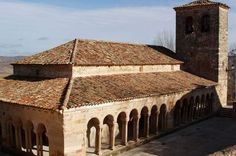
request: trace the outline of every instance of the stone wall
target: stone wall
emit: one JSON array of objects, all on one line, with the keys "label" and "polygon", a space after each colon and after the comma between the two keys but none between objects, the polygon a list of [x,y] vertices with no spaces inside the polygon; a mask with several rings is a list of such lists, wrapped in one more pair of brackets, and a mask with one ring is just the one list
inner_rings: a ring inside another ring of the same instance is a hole
[{"label": "stone wall", "polygon": [[[169,95],[165,95],[158,97],[151,97],[135,99],[127,101],[115,102],[106,103],[98,105],[94,105],[78,108],[66,110],[64,112],[64,122],[65,154],[69,156],[74,156],[79,155],[83,156],[87,154],[86,153],[88,143],[87,136],[87,125],[90,120],[91,119],[95,118],[99,120],[99,125],[101,128],[101,143],[108,143],[107,134],[108,128],[103,124],[106,116],[110,115],[114,118],[115,130],[115,138],[119,132],[117,121],[117,119],[120,113],[123,112],[126,114],[126,120],[129,120],[131,111],[135,109],[138,111],[139,117],[142,109],[147,106],[148,110],[148,114],[151,115],[151,110],[153,106],[157,106],[159,112],[162,105],[165,104],[167,108],[167,129],[174,129],[174,121],[173,117],[174,109],[175,105],[178,100],[190,99],[190,97],[196,98],[197,96],[202,97],[200,96],[215,93],[215,88],[208,88],[204,89],[198,89],[193,91],[189,91],[178,93],[174,93]],[[90,142],[93,147],[95,143],[94,138],[96,134],[95,132],[95,128],[92,128],[90,135],[91,138],[93,138]],[[217,109],[217,98],[214,105],[214,113]]]},{"label": "stone wall", "polygon": [[235,76],[236,72],[235,67],[236,69],[236,55],[231,55],[230,57],[229,55],[228,64],[228,103],[231,103],[235,98],[235,82],[236,78]]},{"label": "stone wall", "polygon": [[[181,56],[181,57],[185,63],[184,64],[183,69],[192,73],[206,78],[211,80],[218,81],[218,55],[219,41],[219,9],[216,7],[212,8],[195,8],[183,10],[176,11],[176,50],[177,54]],[[210,32],[201,33],[201,17],[207,14],[211,15],[210,16]],[[185,33],[185,25],[187,17],[193,17],[193,27],[194,31],[192,33],[188,34]]]},{"label": "stone wall", "polygon": [[13,65],[14,73],[14,75],[18,76],[35,77],[53,78],[64,77],[71,77],[72,75],[72,65]]},{"label": "stone wall", "polygon": [[73,67],[73,77],[81,77],[99,75],[106,75],[121,74],[138,73],[142,73],[159,72],[170,72],[179,71],[180,69],[180,65],[150,65],[134,66],[128,65],[130,66],[77,66]]},{"label": "stone wall", "polygon": [[[226,71],[228,63],[228,14],[228,10],[217,6],[212,6],[208,7],[207,6],[203,7],[199,7],[179,10],[176,11],[176,51],[178,55],[182,58],[185,63],[182,69],[199,76],[215,81],[219,83],[218,89],[218,95],[220,99],[222,105],[226,105],[227,101],[227,71]],[[210,28],[209,32],[201,32],[201,18],[205,15],[209,15],[210,19]],[[193,32],[188,34],[185,33],[185,25],[187,17],[193,17]]]},{"label": "stone wall", "polygon": [[228,45],[228,10],[223,8],[219,8],[219,39],[218,37],[219,43],[219,52],[217,55],[219,59],[218,60],[218,82],[219,85],[217,89],[219,97],[220,97],[220,101],[223,107],[227,105],[227,89],[228,83],[227,85],[228,79],[228,70],[227,72],[228,66],[228,50],[229,52]]},{"label": "stone wall", "polygon": [[37,108],[20,106],[13,104],[11,104],[0,102],[0,117],[2,132],[2,141],[4,146],[8,147],[7,138],[7,123],[10,118],[14,124],[19,124],[21,125],[23,129],[27,129],[27,123],[29,122],[33,124],[33,130],[36,134],[37,133],[37,129],[40,124],[44,125],[46,129],[46,134],[48,138],[49,142],[49,151],[50,151],[49,155],[52,156],[64,156],[64,145],[63,124],[62,113],[39,109]]}]

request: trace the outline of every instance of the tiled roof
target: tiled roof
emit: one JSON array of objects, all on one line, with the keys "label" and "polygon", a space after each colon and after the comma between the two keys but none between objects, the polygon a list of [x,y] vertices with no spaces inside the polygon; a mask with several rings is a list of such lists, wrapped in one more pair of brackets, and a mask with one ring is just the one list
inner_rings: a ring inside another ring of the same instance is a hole
[{"label": "tiled roof", "polygon": [[43,64],[41,65],[48,64],[70,64],[70,62],[74,46],[74,41],[70,41],[70,42],[64,44],[46,51],[38,54],[27,57],[22,60],[16,62],[16,64]]},{"label": "tiled roof", "polygon": [[[149,73],[135,74],[129,74],[105,76],[96,76],[79,78],[75,78],[71,84],[72,86],[69,90],[69,79],[65,78],[49,79],[27,79],[29,80],[21,79],[16,79],[0,80],[0,101],[24,106],[28,106],[51,110],[61,109],[62,107],[72,108],[90,105],[94,105],[114,101],[118,101],[131,99],[152,96],[156,96],[174,93],[205,87],[214,86],[216,83],[193,75],[182,71],[176,72]],[[69,92],[68,96],[65,95]],[[68,98],[68,100],[64,99]]]},{"label": "tiled roof", "polygon": [[211,1],[212,0],[196,0],[190,3],[186,4],[185,4],[181,6],[175,8],[175,9],[186,8],[200,6],[212,6],[210,5],[217,6],[215,5],[220,6],[227,8],[229,8],[229,6],[223,3]]},{"label": "tiled roof", "polygon": [[156,49],[155,49],[148,45],[133,44],[121,43],[108,42],[100,41],[84,40],[80,40],[78,43],[77,47],[77,51],[75,55],[75,65],[129,65],[152,64],[177,64],[181,63],[181,62],[166,55]]},{"label": "tiled roof", "polygon": [[211,86],[216,85],[216,83],[193,75],[182,71],[176,72],[150,73],[134,74],[130,74],[107,76],[97,76],[80,78],[76,78],[73,85],[70,96],[67,106],[69,108],[79,107],[89,105],[94,105],[106,102],[124,100],[142,97],[167,94],[184,91],[190,90],[207,86]]},{"label": "tiled roof", "polygon": [[0,80],[0,101],[18,104],[18,105],[29,106],[46,109],[55,110],[62,104],[64,98],[63,97],[65,93],[67,84],[68,84],[68,79],[64,78],[60,78],[56,79],[48,79],[44,80],[34,79],[26,80],[22,79],[18,79]]},{"label": "tiled roof", "polygon": [[77,40],[77,42],[73,41],[69,42],[65,44],[52,49],[24,59],[20,61],[16,62],[16,64],[70,64],[72,60],[75,66],[83,66],[88,65],[86,66],[97,65],[138,65],[169,64],[178,64],[182,63],[182,62],[165,54],[168,50],[157,46],[153,46],[137,44],[120,43],[100,41],[88,40]]}]

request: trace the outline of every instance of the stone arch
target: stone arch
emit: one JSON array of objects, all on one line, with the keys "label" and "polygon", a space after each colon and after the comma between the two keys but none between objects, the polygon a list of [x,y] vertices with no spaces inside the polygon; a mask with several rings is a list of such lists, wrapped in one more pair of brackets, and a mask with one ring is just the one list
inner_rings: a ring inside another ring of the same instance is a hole
[{"label": "stone arch", "polygon": [[10,148],[16,148],[16,139],[15,139],[16,137],[15,132],[15,128],[13,123],[13,119],[11,117],[7,117],[6,124],[7,141],[7,145],[8,144]]},{"label": "stone arch", "polygon": [[15,118],[13,122],[14,127],[15,131],[15,135],[16,147],[18,151],[22,151],[21,150],[25,151],[25,132],[23,128],[23,124],[20,118]]},{"label": "stone arch", "polygon": [[174,110],[174,126],[176,126],[180,125],[181,121],[181,104],[180,100],[178,100],[175,105]]},{"label": "stone arch", "polygon": [[188,120],[191,121],[193,120],[194,108],[194,99],[192,96],[189,101],[189,107],[188,111],[189,109],[188,116]]},{"label": "stone arch", "polygon": [[209,32],[210,30],[210,16],[208,15],[203,15],[201,18],[201,32],[205,33],[203,32]]},{"label": "stone arch", "polygon": [[185,123],[187,119],[188,109],[188,100],[185,98],[183,101],[181,109],[181,123]]},{"label": "stone arch", "polygon": [[114,134],[115,136],[114,131],[114,118],[113,116],[109,114],[109,115],[106,116],[103,121],[103,125],[108,125],[107,126],[106,128],[103,126],[102,131],[102,145],[106,145],[105,146],[106,149],[107,147],[106,148],[107,144],[109,149],[113,149],[114,147]]},{"label": "stone arch", "polygon": [[200,113],[200,100],[199,96],[197,96],[195,102],[195,113],[194,118],[197,119],[199,117]]},{"label": "stone arch", "polygon": [[148,137],[149,133],[149,114],[148,107],[144,106],[141,111],[140,115],[139,124],[139,137]]},{"label": "stone arch", "polygon": [[204,113],[206,106],[205,102],[206,104],[205,100],[206,101],[205,99],[205,95],[203,95],[201,96],[200,109],[200,116],[203,117],[204,115]]},{"label": "stone arch", "polygon": [[[95,154],[99,154],[101,146],[101,139],[100,128],[101,130],[100,126],[100,122],[98,118],[93,118],[91,119],[90,119],[87,125],[87,134],[88,148],[89,152],[88,150],[89,153],[91,148],[92,149],[95,148],[94,152]],[[94,135],[96,136],[91,137],[91,128],[94,128],[95,129],[95,133]],[[91,142],[93,138],[94,142],[94,147],[91,146]]]},{"label": "stone arch", "polygon": [[138,125],[139,117],[137,109],[133,109],[130,113],[129,117],[128,126],[128,140],[130,140],[137,141],[138,137],[138,129],[139,129]]},{"label": "stone arch", "polygon": [[47,131],[46,127],[43,123],[39,123],[37,127],[36,133],[36,137],[37,151],[37,155],[41,156],[46,155],[48,155],[45,153],[49,153],[49,140],[47,136]]},{"label": "stone arch", "polygon": [[156,134],[157,130],[158,118],[158,108],[155,104],[151,109],[151,113],[149,121],[150,125],[149,132],[151,134]]},{"label": "stone arch", "polygon": [[121,144],[122,145],[126,145],[127,143],[127,116],[125,112],[121,112],[121,114],[120,112],[117,118],[118,128],[119,132],[117,136],[116,137],[116,143],[117,145]]},{"label": "stone arch", "polygon": [[193,33],[194,29],[193,22],[193,17],[190,16],[186,18],[185,23],[185,32],[186,34],[190,34]]},{"label": "stone arch", "polygon": [[[32,122],[28,120],[29,121],[26,121],[24,129],[25,131],[25,137],[26,145],[25,143],[26,148],[26,152],[29,152],[30,153],[34,151],[37,151],[37,148],[36,135],[34,131],[34,126]],[[33,153],[37,154],[37,152],[35,152]]]},{"label": "stone arch", "polygon": [[160,131],[165,130],[167,126],[167,108],[166,104],[162,104],[160,108],[160,111],[158,121],[159,119],[158,123],[158,127]]}]

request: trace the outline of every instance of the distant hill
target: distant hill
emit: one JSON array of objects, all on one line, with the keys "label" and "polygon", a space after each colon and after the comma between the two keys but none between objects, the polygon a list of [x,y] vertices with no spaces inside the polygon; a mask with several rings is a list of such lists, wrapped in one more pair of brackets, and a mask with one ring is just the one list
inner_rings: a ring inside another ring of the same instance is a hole
[{"label": "distant hill", "polygon": [[21,59],[25,57],[24,56],[20,56],[10,57],[0,56],[0,78],[2,78],[6,76],[11,75],[13,72],[12,66],[9,64],[16,62],[16,61]]}]

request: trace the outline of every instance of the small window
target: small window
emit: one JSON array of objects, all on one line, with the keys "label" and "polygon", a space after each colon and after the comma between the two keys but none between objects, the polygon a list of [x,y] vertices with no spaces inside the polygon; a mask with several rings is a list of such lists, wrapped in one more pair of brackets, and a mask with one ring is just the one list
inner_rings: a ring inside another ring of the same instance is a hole
[{"label": "small window", "polygon": [[193,18],[191,17],[187,17],[186,20],[185,29],[185,33],[188,34],[192,33],[194,29],[193,28]]},{"label": "small window", "polygon": [[208,15],[204,15],[201,20],[201,32],[209,32],[210,30],[210,16]]}]

